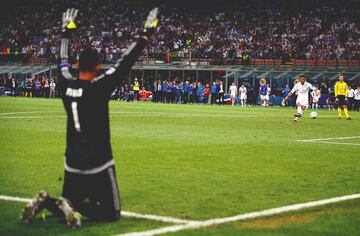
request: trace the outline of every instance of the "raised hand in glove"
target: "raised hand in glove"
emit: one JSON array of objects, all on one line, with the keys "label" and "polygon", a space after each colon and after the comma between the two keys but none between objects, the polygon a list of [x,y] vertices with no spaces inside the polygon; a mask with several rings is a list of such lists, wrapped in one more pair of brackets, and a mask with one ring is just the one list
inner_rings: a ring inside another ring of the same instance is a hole
[{"label": "raised hand in glove", "polygon": [[62,31],[64,32],[68,30],[73,30],[77,28],[76,23],[75,25],[75,20],[78,13],[78,10],[74,8],[70,8],[65,12],[63,13],[62,24]]},{"label": "raised hand in glove", "polygon": [[147,18],[144,27],[144,31],[143,29],[144,36],[148,37],[154,32],[158,25],[158,18],[157,18],[159,10],[156,6],[155,8],[150,11]]}]

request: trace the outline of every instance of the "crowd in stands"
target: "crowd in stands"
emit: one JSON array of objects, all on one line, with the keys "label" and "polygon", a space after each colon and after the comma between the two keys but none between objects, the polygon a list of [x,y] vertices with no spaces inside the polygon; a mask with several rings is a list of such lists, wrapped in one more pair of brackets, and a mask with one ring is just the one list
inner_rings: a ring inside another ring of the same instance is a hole
[{"label": "crowd in stands", "polygon": [[[152,41],[145,49],[144,57],[156,57],[170,62],[175,57],[181,58],[189,57],[190,53],[192,58],[212,59],[217,63],[229,63],[241,60],[245,62],[252,58],[261,58],[289,60],[294,59],[339,60],[360,59],[360,9],[328,4],[319,5],[311,9],[286,9],[279,7],[263,6],[246,8],[234,1],[229,2],[231,10],[221,8],[219,4],[184,9],[180,7],[173,8],[164,3],[160,4],[161,14],[160,25]],[[133,4],[132,1],[98,0],[75,0],[70,2],[72,6],[80,9],[80,14],[77,32],[72,45],[72,51],[75,57],[80,51],[89,46],[96,48],[101,54],[104,62],[110,62],[116,60],[137,37],[147,13],[149,7]],[[60,35],[59,28],[61,13],[65,9],[64,1],[48,0],[39,0],[30,2],[24,1],[9,14],[1,16],[0,46],[2,58],[17,54],[48,58],[55,63],[58,56]]]}]

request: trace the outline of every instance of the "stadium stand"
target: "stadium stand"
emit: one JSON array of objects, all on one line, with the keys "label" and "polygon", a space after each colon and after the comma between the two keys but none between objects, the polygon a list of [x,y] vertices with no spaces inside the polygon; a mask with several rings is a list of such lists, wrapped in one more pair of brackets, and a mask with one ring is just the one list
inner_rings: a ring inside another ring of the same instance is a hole
[{"label": "stadium stand", "polygon": [[57,72],[56,64],[59,50],[59,16],[64,9],[70,6],[80,9],[78,29],[72,48],[74,62],[81,50],[89,46],[96,48],[102,55],[103,69],[108,68],[110,63],[120,57],[130,43],[138,37],[138,32],[142,24],[138,19],[143,18],[152,5],[159,5],[162,13],[159,30],[155,33],[153,43],[148,45],[139,61],[133,68],[128,80],[118,88],[130,88],[134,78],[138,78],[142,87],[151,92],[155,80],[178,82],[188,80],[192,82],[200,82],[205,85],[222,79],[226,93],[232,81],[237,85],[245,83],[256,90],[259,79],[266,78],[272,88],[273,94],[277,96],[285,84],[291,84],[300,74],[306,74],[311,82],[317,84],[326,81],[331,84],[341,73],[345,75],[346,80],[355,86],[360,78],[360,46],[359,9],[355,0],[328,1],[306,0],[300,2],[294,1],[276,0],[269,2],[258,0],[249,2],[241,0],[226,0],[227,4],[217,0],[207,1],[154,1],[147,3],[142,1],[86,0],[63,1],[49,0],[35,0],[30,3],[22,0],[13,0],[0,16],[1,27],[0,36],[0,88],[4,89],[4,82],[9,72],[19,81],[26,79],[45,76],[55,79]]},{"label": "stadium stand", "polygon": [[[147,47],[142,60],[170,62],[175,60],[196,59],[206,64],[261,64],[330,65],[340,65],[359,66],[360,48],[359,8],[353,7],[356,1],[306,1],[308,5],[302,3],[295,6],[295,10],[281,1],[272,1],[273,5],[269,6],[260,1],[244,4],[244,1],[229,1],[232,8],[227,10],[220,1],[206,2],[200,0],[198,4],[191,4],[187,7],[162,3],[162,17],[159,29],[152,44]],[[0,34],[1,61],[19,60],[34,62],[56,62],[59,42],[58,17],[66,4],[53,0],[39,0],[15,6],[10,15],[3,15],[3,25]],[[135,1],[93,0],[64,1],[80,9],[79,31],[73,45],[74,58],[87,46],[95,47],[101,54],[105,63],[116,60],[137,35],[142,23],[138,19],[144,16],[147,11],[146,4]]]}]

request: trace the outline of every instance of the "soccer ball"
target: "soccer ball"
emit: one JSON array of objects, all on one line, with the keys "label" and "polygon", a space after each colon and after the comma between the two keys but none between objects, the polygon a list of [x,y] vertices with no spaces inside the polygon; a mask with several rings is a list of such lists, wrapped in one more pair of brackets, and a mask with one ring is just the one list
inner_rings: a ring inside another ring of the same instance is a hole
[{"label": "soccer ball", "polygon": [[310,114],[310,118],[314,119],[317,118],[318,114],[318,113],[314,111],[315,112],[311,112]]}]

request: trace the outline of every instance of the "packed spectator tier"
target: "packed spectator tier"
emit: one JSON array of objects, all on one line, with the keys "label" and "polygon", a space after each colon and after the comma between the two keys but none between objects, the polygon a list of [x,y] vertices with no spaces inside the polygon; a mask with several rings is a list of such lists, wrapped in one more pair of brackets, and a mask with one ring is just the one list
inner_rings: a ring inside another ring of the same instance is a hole
[{"label": "packed spectator tier", "polygon": [[[312,9],[301,9],[295,14],[290,14],[288,10],[280,7],[258,7],[247,9],[233,3],[232,11],[224,10],[214,3],[208,11],[200,10],[196,7],[192,9],[171,8],[165,4],[161,5],[162,13],[159,27],[152,41],[145,50],[144,55],[148,57],[156,57],[160,55],[164,59],[165,55],[170,53],[179,57],[188,57],[197,58],[223,60],[234,60],[242,57],[275,59],[345,60],[360,59],[360,42],[359,9],[348,8],[330,5],[320,5]],[[86,1],[80,0],[70,4],[80,9],[80,15],[78,25],[78,32],[75,37],[71,49],[75,58],[82,49],[90,46],[95,48],[101,53],[104,61],[113,61],[126,50],[127,46],[138,37],[138,33],[144,25],[142,21],[148,10],[143,6],[135,6],[129,2],[109,0],[104,1],[90,0]],[[56,61],[59,49],[59,28],[61,11],[64,7],[59,5],[61,1],[49,1],[40,0],[30,3],[24,0],[21,7],[17,8],[13,14],[4,16],[2,30],[0,34],[0,46],[3,55],[14,53],[49,58]]]}]

